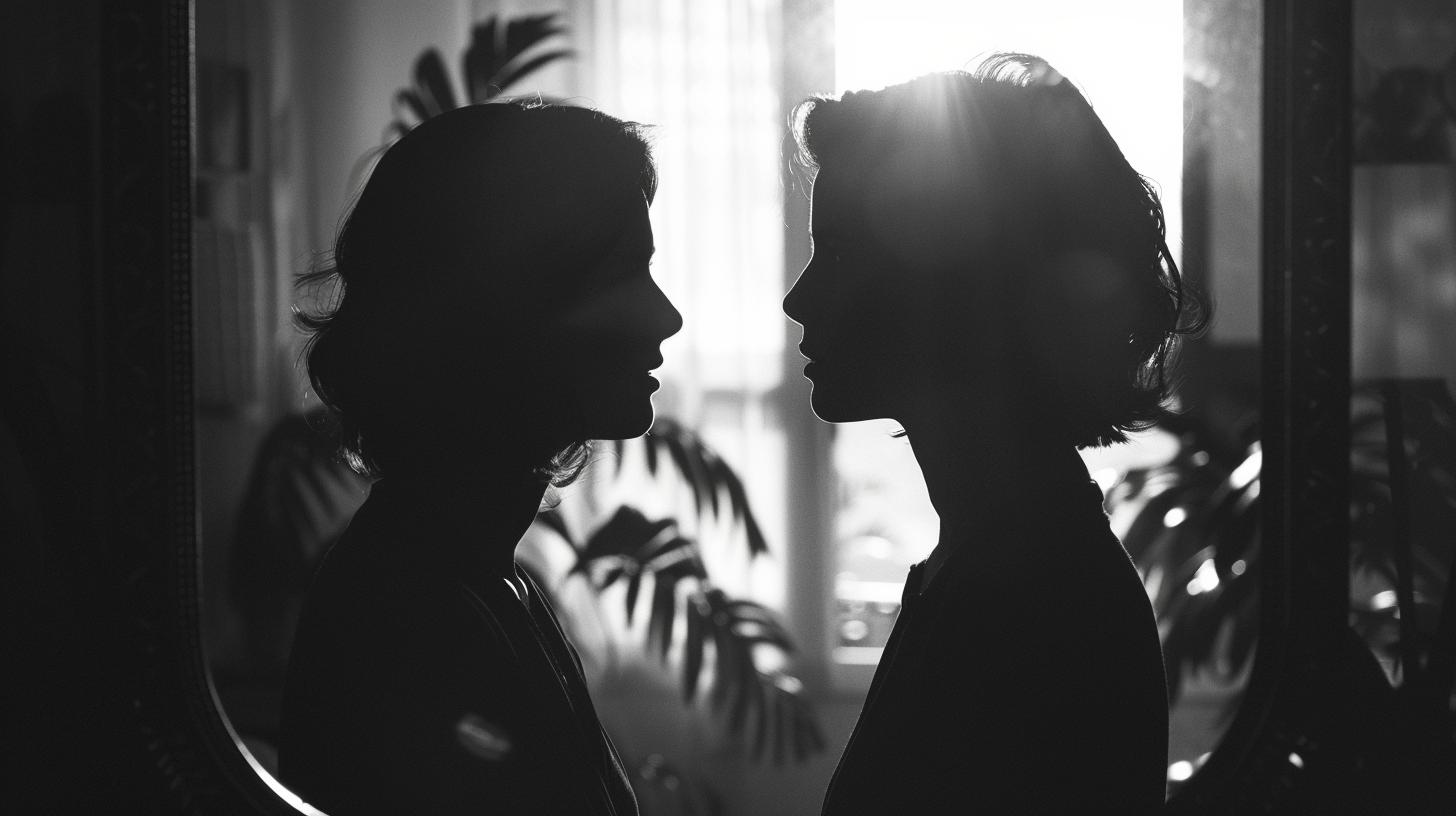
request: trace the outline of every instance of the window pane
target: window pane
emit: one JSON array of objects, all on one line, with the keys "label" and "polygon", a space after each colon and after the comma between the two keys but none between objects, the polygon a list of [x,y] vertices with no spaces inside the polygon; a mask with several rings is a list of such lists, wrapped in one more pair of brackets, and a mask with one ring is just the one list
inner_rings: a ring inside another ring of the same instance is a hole
[{"label": "window pane", "polygon": [[779,607],[783,600],[787,475],[784,433],[776,403],[789,327],[778,305],[784,293],[783,190],[779,176],[782,124],[778,79],[771,56],[778,18],[776,4],[760,2],[702,3],[683,0],[624,0],[596,7],[590,16],[593,47],[584,57],[581,92],[591,104],[625,119],[649,124],[660,184],[651,212],[657,250],[652,273],[683,316],[683,330],[663,344],[662,391],[653,399],[659,416],[675,420],[698,434],[738,473],[773,554],[750,562],[739,545],[703,548],[714,581],[730,592]]}]

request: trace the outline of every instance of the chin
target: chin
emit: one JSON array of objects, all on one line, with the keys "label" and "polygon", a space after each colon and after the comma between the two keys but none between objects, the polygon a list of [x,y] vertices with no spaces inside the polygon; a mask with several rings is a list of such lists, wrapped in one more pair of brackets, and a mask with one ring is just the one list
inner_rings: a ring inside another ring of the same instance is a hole
[{"label": "chin", "polygon": [[567,399],[577,432],[576,438],[607,440],[628,439],[643,436],[651,427],[656,417],[652,397],[659,385],[656,379],[643,374],[637,377],[601,379],[584,387],[575,389]]},{"label": "chin", "polygon": [[816,416],[823,421],[831,423],[848,423],[882,418],[888,415],[886,412],[873,410],[872,406],[868,405],[861,395],[846,393],[841,390],[819,383],[815,383],[811,392],[810,402],[811,408]]},{"label": "chin", "polygon": [[616,405],[604,404],[595,406],[594,415],[589,418],[590,432],[588,438],[609,440],[616,439],[629,439],[644,436],[652,426],[655,419],[655,411],[650,400],[642,400],[639,404],[629,405]]}]

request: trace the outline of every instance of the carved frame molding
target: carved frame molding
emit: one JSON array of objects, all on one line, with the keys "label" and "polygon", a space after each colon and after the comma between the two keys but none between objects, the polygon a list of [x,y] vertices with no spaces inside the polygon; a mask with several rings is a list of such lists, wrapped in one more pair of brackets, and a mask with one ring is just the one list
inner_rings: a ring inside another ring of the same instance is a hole
[{"label": "carved frame molding", "polygon": [[1356,753],[1343,715],[1354,688],[1346,655],[1349,565],[1350,231],[1352,9],[1350,0],[1264,0],[1262,184],[1262,361],[1263,527],[1260,638],[1245,700],[1219,747],[1197,775],[1168,804],[1173,814],[1306,813],[1331,805],[1354,779]]},{"label": "carved frame molding", "polygon": [[192,4],[187,0],[111,0],[103,5],[101,69],[102,184],[101,189],[103,263],[96,294],[99,301],[97,390],[103,434],[105,551],[111,555],[118,620],[111,623],[125,642],[128,661],[115,681],[124,687],[139,742],[176,813],[298,813],[255,770],[255,763],[239,750],[213,693],[201,639],[193,416],[191,290],[192,175]]}]

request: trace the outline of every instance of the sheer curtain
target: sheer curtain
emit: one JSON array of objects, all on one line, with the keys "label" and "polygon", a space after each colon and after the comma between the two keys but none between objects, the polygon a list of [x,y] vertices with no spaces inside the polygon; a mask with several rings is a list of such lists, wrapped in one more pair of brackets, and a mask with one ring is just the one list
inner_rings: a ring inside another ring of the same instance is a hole
[{"label": "sheer curtain", "polygon": [[777,605],[782,597],[787,449],[774,402],[782,379],[787,323],[778,306],[783,295],[783,191],[779,176],[782,129],[778,82],[779,0],[577,0],[567,9],[579,52],[575,86],[581,101],[622,118],[650,125],[661,181],[652,212],[657,250],[653,273],[684,316],[684,329],[664,346],[663,388],[657,400],[659,412],[692,427],[740,473],[777,557],[748,569],[741,550],[707,552],[711,574],[725,587]]}]

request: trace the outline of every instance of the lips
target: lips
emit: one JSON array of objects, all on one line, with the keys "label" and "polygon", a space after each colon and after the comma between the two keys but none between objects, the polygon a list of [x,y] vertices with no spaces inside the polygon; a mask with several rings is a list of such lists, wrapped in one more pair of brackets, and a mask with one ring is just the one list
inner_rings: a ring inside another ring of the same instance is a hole
[{"label": "lips", "polygon": [[619,359],[624,363],[623,367],[633,370],[650,371],[661,367],[664,363],[664,358],[658,349],[638,349],[633,352],[624,353]]},{"label": "lips", "polygon": [[803,367],[803,375],[807,378],[813,379],[813,373],[817,367],[822,366],[817,350],[805,347],[802,343],[799,347],[800,354],[804,357],[806,361]]},{"label": "lips", "polygon": [[661,356],[639,358],[634,361],[627,370],[630,377],[639,378],[656,383],[658,379],[655,372],[664,362]]},{"label": "lips", "polygon": [[623,354],[594,360],[584,358],[580,361],[585,367],[582,373],[589,377],[611,380],[617,378],[633,378],[641,376],[647,376],[664,365],[664,358],[659,353],[645,353],[641,354]]}]

